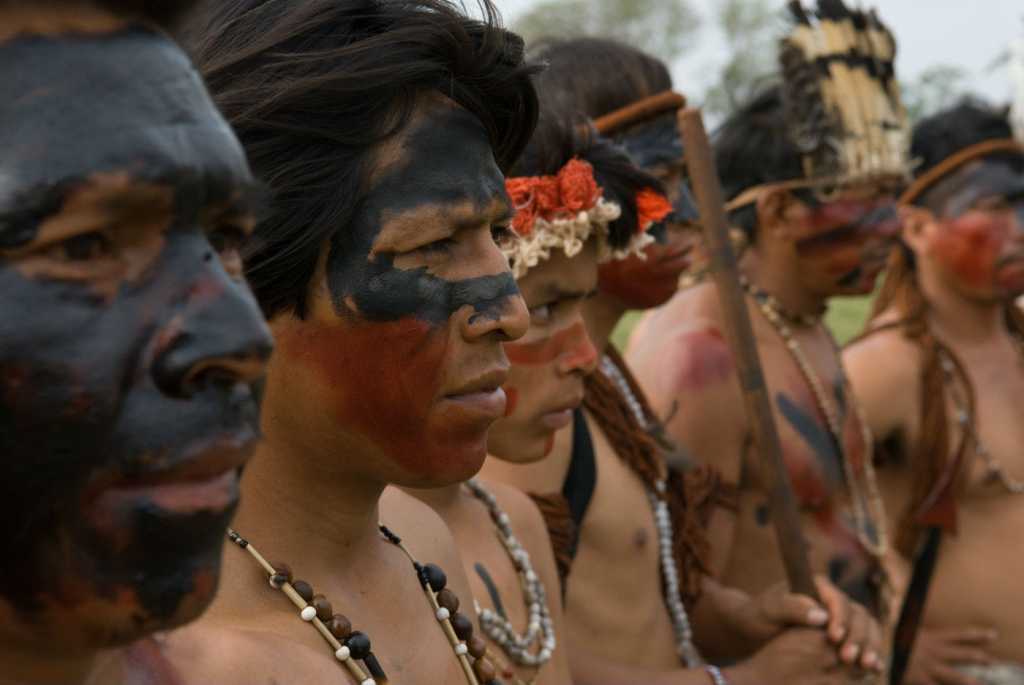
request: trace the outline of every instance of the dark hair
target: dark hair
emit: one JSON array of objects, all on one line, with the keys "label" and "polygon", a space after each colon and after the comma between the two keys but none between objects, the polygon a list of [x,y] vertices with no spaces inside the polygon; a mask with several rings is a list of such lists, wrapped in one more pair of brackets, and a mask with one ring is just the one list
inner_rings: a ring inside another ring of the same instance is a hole
[{"label": "dark hair", "polygon": [[[914,174],[921,175],[959,151],[986,140],[1013,139],[1013,131],[1005,108],[995,108],[980,100],[972,98],[964,98],[954,106],[921,120],[913,130],[911,145],[911,157],[919,162]],[[1008,160],[1017,170],[1024,170],[1024,155],[1007,152],[991,156]],[[928,204],[930,193],[925,191],[914,203],[920,205]]]},{"label": "dark hair", "polygon": [[627,246],[637,231],[638,215],[636,197],[641,190],[649,188],[664,194],[664,188],[661,182],[635,165],[624,149],[609,139],[601,136],[591,127],[585,118],[553,107],[542,109],[538,125],[528,146],[512,171],[513,176],[532,176],[555,175],[570,159],[577,157],[593,165],[595,179],[602,188],[605,199],[617,203],[621,209],[621,216],[609,224],[608,244],[614,249],[621,249]]},{"label": "dark hair", "polygon": [[369,161],[375,147],[404,127],[420,97],[431,92],[443,94],[478,118],[487,131],[498,166],[507,171],[525,146],[536,123],[538,104],[530,76],[537,70],[525,63],[523,40],[501,28],[492,0],[478,0],[484,20],[469,19],[449,0],[217,0],[192,31],[195,59],[216,101],[242,141],[256,176],[268,185],[272,193],[269,212],[257,228],[255,244],[246,254],[246,274],[267,317],[289,310],[305,315],[306,295],[324,241],[349,224],[364,194]]},{"label": "dark hair", "polygon": [[[776,83],[757,92],[753,98],[733,113],[713,134],[715,159],[724,197],[728,201],[750,188],[763,184],[799,178],[804,175],[800,153],[788,137],[782,88]],[[731,213],[730,222],[742,230],[751,243],[755,241],[757,230],[757,214],[755,205],[749,205]],[[813,202],[813,194],[796,190],[795,194],[804,202]]]},{"label": "dark hair", "polygon": [[660,60],[628,45],[610,39],[582,37],[569,39],[541,41],[530,49],[531,58],[546,63],[547,67],[537,80],[538,88],[544,95],[545,103],[550,98],[555,105],[567,111],[575,110],[592,119],[602,116],[647,97],[672,88],[671,76],[665,64]]}]

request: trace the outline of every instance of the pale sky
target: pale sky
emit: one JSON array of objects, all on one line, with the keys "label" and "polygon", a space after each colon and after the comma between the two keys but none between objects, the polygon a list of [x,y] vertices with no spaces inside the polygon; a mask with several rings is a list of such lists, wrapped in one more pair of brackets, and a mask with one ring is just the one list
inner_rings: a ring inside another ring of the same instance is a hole
[{"label": "pale sky", "polygon": [[[1008,101],[1011,93],[1010,76],[1006,68],[991,74],[985,72],[986,67],[1015,40],[1024,37],[1024,3],[1020,0],[875,0],[863,4],[876,7],[885,22],[891,26],[899,41],[898,72],[903,79],[912,79],[929,66],[940,63],[960,66],[969,72],[971,88],[980,95],[1002,102]],[[695,48],[673,65],[673,76],[678,90],[703,93],[716,66],[724,61],[725,43],[712,27],[716,0],[691,0],[692,5],[704,16],[704,29]],[[516,16],[535,4],[538,0],[495,0],[507,23],[511,24]],[[779,8],[785,6],[783,0],[778,0]]]}]

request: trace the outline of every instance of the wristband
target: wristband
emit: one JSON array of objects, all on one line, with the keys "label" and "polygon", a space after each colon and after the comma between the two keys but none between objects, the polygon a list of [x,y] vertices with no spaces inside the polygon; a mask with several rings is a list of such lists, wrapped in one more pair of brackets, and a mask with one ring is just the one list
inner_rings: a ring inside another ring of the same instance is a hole
[{"label": "wristband", "polygon": [[710,677],[714,685],[729,685],[728,682],[718,667],[711,665],[706,665],[705,670]]}]

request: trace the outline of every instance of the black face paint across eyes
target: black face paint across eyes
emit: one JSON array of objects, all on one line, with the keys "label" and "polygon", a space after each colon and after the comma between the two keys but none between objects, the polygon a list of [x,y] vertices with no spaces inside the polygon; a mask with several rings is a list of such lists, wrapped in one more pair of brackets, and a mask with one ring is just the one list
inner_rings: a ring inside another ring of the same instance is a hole
[{"label": "black face paint across eyes", "polygon": [[941,181],[926,194],[924,204],[936,210],[937,214],[946,218],[955,218],[972,209],[978,201],[986,198],[1001,197],[1019,209],[1024,203],[1024,159],[1006,159],[995,158],[982,160],[975,164],[960,170]]},{"label": "black face paint across eyes", "polygon": [[[664,165],[677,165],[684,157],[684,146],[678,130],[675,113],[671,113],[633,127],[616,137],[616,141],[622,146],[633,161],[642,168],[649,169]],[[699,213],[691,191],[685,180],[680,180],[677,187],[669,190],[673,199],[673,213],[666,221],[680,223],[695,223],[699,218]]]},{"label": "black face paint across eyes", "polygon": [[510,271],[457,281],[449,281],[429,273],[426,268],[402,269],[394,267],[394,254],[382,253],[368,257],[387,217],[420,208],[469,203],[481,209],[491,206],[496,198],[505,197],[504,178],[494,161],[493,152],[482,125],[464,109],[439,106],[420,121],[408,135],[402,148],[403,158],[376,183],[366,198],[363,207],[348,229],[335,234],[328,260],[328,283],[337,308],[345,307],[345,299],[350,298],[362,316],[375,321],[391,321],[411,316],[435,325],[445,322],[458,310],[467,305],[473,307],[474,316],[498,318],[512,297],[519,294],[518,288]]}]

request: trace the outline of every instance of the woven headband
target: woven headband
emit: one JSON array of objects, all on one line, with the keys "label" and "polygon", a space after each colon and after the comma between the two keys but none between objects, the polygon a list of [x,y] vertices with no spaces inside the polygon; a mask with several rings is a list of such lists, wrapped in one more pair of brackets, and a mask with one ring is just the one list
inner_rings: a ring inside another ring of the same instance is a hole
[{"label": "woven headband", "polygon": [[900,197],[900,204],[910,204],[919,199],[921,195],[945,177],[957,169],[977,159],[999,152],[1014,152],[1024,155],[1024,144],[1014,139],[997,139],[982,142],[965,148],[950,156],[916,179]]}]

